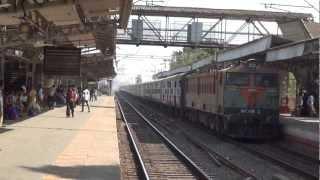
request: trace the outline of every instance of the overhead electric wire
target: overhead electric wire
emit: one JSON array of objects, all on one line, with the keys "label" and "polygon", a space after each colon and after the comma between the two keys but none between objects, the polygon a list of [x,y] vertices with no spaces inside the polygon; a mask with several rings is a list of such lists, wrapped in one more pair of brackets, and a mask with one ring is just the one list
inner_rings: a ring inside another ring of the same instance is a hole
[{"label": "overhead electric wire", "polygon": [[273,5],[277,6],[292,7],[307,8],[312,8],[309,6],[299,5],[295,5],[283,4],[269,3],[262,3],[267,9],[268,5],[271,9],[271,6],[275,6]]},{"label": "overhead electric wire", "polygon": [[306,0],[303,1],[308,4],[310,7],[311,8],[312,8],[318,12],[320,12],[318,8],[317,8],[312,4],[308,1]]}]

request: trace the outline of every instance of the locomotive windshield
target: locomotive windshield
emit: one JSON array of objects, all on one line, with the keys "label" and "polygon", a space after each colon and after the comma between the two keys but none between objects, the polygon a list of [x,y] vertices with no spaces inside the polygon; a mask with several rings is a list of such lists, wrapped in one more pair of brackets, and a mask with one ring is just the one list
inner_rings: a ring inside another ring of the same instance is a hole
[{"label": "locomotive windshield", "polygon": [[256,74],[255,77],[255,86],[268,87],[277,87],[278,84],[277,77],[276,75],[266,74]]},{"label": "locomotive windshield", "polygon": [[241,73],[229,72],[228,74],[227,72],[226,79],[226,84],[229,85],[244,86],[248,86],[249,84],[249,78],[250,74],[246,73]]}]

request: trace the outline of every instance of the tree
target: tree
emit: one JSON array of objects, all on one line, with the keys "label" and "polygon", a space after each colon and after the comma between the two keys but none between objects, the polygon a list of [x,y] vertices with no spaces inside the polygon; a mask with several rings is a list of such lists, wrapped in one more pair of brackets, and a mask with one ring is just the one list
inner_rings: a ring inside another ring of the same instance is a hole
[{"label": "tree", "polygon": [[189,65],[203,59],[208,57],[214,55],[217,50],[217,49],[210,48],[206,49],[196,48],[198,49],[187,48],[183,48],[183,51],[177,51],[173,52],[170,62],[170,70],[171,70],[188,65]]}]

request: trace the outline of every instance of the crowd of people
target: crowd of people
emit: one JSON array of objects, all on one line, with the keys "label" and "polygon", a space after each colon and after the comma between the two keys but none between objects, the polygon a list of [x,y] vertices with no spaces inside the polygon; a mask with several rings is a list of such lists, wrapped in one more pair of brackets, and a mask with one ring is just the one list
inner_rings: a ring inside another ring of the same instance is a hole
[{"label": "crowd of people", "polygon": [[[7,119],[15,120],[22,116],[23,113],[25,113],[29,116],[33,116],[41,112],[41,107],[40,105],[43,100],[43,92],[41,86],[40,88],[41,90],[32,89],[28,91],[26,87],[27,86],[22,86],[18,89],[15,89],[6,94],[5,92],[4,97],[4,118]],[[38,93],[40,92],[41,94]]]},{"label": "crowd of people", "polygon": [[74,116],[74,108],[78,105],[82,104],[82,111],[84,110],[84,106],[86,105],[89,113],[90,111],[89,101],[96,101],[98,94],[97,89],[93,88],[89,90],[86,88],[82,89],[74,86],[65,87],[61,85],[57,87],[53,84],[51,87],[44,89],[40,84],[37,88],[27,89],[24,85],[19,88],[13,89],[4,94],[4,118],[8,120],[17,120],[25,116],[31,117],[36,115],[47,109],[51,110],[58,106],[62,106],[66,105],[67,108],[66,113],[66,117]]}]

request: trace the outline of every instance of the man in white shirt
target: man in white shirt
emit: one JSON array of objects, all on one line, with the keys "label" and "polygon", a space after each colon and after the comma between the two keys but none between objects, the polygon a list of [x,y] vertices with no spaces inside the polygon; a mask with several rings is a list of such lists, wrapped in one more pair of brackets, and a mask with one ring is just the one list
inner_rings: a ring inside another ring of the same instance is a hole
[{"label": "man in white shirt", "polygon": [[84,104],[86,104],[88,109],[88,112],[90,112],[89,99],[90,101],[90,91],[86,88],[85,88],[82,93],[82,111],[81,112],[85,111],[84,110]]}]

